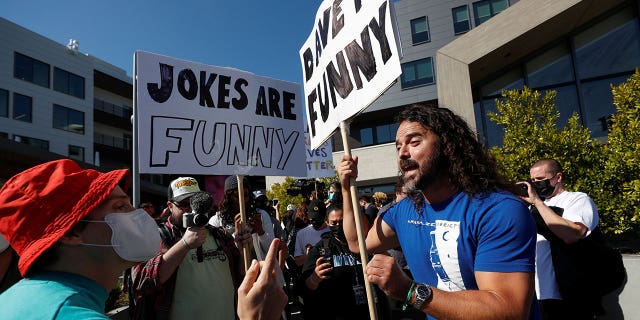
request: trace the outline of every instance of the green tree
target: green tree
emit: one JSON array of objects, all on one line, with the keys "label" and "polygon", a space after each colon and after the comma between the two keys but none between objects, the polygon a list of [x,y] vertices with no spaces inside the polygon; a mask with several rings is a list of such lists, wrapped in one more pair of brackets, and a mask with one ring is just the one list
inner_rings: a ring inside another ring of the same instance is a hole
[{"label": "green tree", "polygon": [[606,147],[604,169],[599,177],[602,186],[594,194],[599,210],[606,212],[609,218],[604,221],[603,225],[607,232],[629,237],[637,237],[640,224],[640,74],[638,70],[624,83],[612,88],[614,104],[617,112],[611,117],[610,130]]},{"label": "green tree", "polygon": [[[279,210],[281,215],[284,214],[287,204],[293,204],[297,206],[301,204],[306,200],[303,195],[297,195],[293,196],[286,192],[288,189],[292,189],[298,180],[292,177],[286,176],[284,182],[280,183],[276,183],[272,185],[270,190],[267,190],[267,195],[269,199],[278,199],[280,204]],[[333,181],[337,180],[337,176],[333,176],[335,177],[318,178],[314,180],[322,183],[317,185],[324,185],[323,189],[316,191],[320,193],[325,194],[329,186]]]},{"label": "green tree", "polygon": [[503,91],[501,99],[496,99],[497,113],[490,112],[489,116],[491,120],[502,126],[505,132],[503,146],[499,147],[493,147],[490,151],[496,158],[504,171],[506,177],[513,181],[519,181],[529,179],[529,167],[540,158],[554,158],[561,162],[564,168],[567,188],[577,190],[593,188],[593,184],[589,179],[602,168],[604,163],[602,159],[602,145],[590,137],[589,130],[581,125],[576,114],[572,115],[564,127],[559,128],[557,124],[560,114],[554,104],[556,94],[553,90],[543,95],[526,87],[522,90],[515,90]]}]

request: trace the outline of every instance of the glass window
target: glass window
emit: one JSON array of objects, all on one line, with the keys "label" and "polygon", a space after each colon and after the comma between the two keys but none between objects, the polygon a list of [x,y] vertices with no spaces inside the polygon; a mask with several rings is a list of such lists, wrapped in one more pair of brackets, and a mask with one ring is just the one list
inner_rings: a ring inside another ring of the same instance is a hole
[{"label": "glass window", "polygon": [[467,4],[462,6],[458,7],[452,9],[452,13],[454,29],[454,34],[458,34],[467,32],[470,28],[469,14]]},{"label": "glass window", "polygon": [[376,141],[378,144],[391,142],[395,141],[395,137],[397,129],[397,124],[386,124],[382,125],[376,126]]},{"label": "glass window", "polygon": [[18,135],[14,135],[14,141],[25,144],[31,146],[39,148],[44,150],[49,151],[49,142],[45,140],[34,138],[23,136]]},{"label": "glass window", "polygon": [[53,127],[55,128],[80,134],[84,134],[84,112],[83,112],[55,104],[53,106]]},{"label": "glass window", "polygon": [[402,64],[401,87],[404,89],[421,85],[430,84],[434,83],[434,75],[433,71],[432,58],[428,56],[428,58],[418,60]]},{"label": "glass window", "polygon": [[0,117],[5,117],[5,118],[9,116],[9,94],[8,90],[0,89]]},{"label": "glass window", "polygon": [[32,98],[28,96],[22,95],[14,92],[13,99],[13,119],[26,122],[32,122]]},{"label": "glass window", "polygon": [[505,9],[508,8],[509,4],[508,0],[484,0],[473,3],[474,14],[475,18],[475,25],[477,26],[481,24]]},{"label": "glass window", "polygon": [[528,86],[532,88],[536,88],[574,81],[574,75],[571,56],[566,45],[562,44],[548,50],[527,62],[525,66],[527,71],[527,76]]},{"label": "glass window", "polygon": [[611,85],[618,85],[628,79],[628,76],[623,76],[619,77],[594,81],[585,82],[581,84],[581,89],[583,94],[584,108],[584,123],[591,132],[592,137],[605,137],[608,135],[607,126],[607,121],[610,115],[614,114],[616,110],[613,104],[613,98]]},{"label": "glass window", "polygon": [[54,70],[54,90],[74,96],[79,98],[84,99],[85,94],[84,87],[84,78],[64,70],[60,69],[56,67]]},{"label": "glass window", "polygon": [[484,99],[482,102],[482,117],[484,117],[484,133],[486,138],[486,142],[488,147],[498,146],[502,146],[504,137],[504,127],[491,120],[489,116],[489,112],[497,113],[497,109],[496,104],[494,99]]},{"label": "glass window", "polygon": [[640,29],[638,21],[630,6],[603,21],[582,32],[575,37],[576,59],[579,79],[584,79],[621,72],[632,71],[640,65]]},{"label": "glass window", "polygon": [[563,127],[568,123],[568,119],[576,112],[580,116],[579,104],[576,86],[574,84],[565,86],[553,88],[539,92],[546,95],[547,91],[554,90],[556,91],[556,96],[555,105],[560,112],[560,116],[557,122],[558,127]]},{"label": "glass window", "polygon": [[411,27],[412,39],[413,45],[426,42],[430,41],[427,17],[422,17],[420,18],[414,19],[410,21]]},{"label": "glass window", "polygon": [[16,52],[14,54],[14,77],[20,79],[31,82],[38,85],[49,88],[49,64],[36,60],[32,58]]},{"label": "glass window", "polygon": [[75,160],[79,161],[84,162],[84,148],[79,146],[69,145],[68,154],[69,158]]},{"label": "glass window", "polygon": [[496,79],[488,83],[481,87],[481,91],[482,97],[501,95],[502,90],[522,89],[524,86],[524,81],[520,73],[520,69],[516,68],[502,75]]},{"label": "glass window", "polygon": [[360,141],[362,145],[362,146],[371,145],[373,144],[373,132],[372,128],[362,128],[364,129],[360,129]]}]

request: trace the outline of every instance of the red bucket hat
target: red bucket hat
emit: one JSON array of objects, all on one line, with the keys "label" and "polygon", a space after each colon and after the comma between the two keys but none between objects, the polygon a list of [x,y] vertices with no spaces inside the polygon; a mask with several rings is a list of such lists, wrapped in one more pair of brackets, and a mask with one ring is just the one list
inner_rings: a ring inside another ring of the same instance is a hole
[{"label": "red bucket hat", "polygon": [[21,275],[25,276],[29,268],[38,257],[55,243],[81,219],[101,204],[121,181],[123,190],[127,191],[130,180],[129,170],[123,169],[104,173],[89,169],[83,169],[72,160],[65,159],[48,162],[28,169],[10,178],[0,190],[0,230],[20,257],[18,264]]}]

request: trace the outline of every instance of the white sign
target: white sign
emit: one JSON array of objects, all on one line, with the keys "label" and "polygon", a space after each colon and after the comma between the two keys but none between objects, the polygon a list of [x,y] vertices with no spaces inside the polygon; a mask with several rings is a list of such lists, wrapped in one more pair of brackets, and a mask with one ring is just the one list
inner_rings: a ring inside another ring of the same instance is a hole
[{"label": "white sign", "polygon": [[137,51],[136,56],[136,103],[135,110],[138,139],[140,173],[173,174],[242,175],[299,176],[306,174],[303,116],[298,84],[272,79],[236,69],[206,65],[145,52]]},{"label": "white sign", "polygon": [[308,130],[305,133],[306,155],[307,159],[306,163],[307,169],[307,173],[306,178],[316,178],[331,177],[335,176],[335,169],[333,161],[332,148],[332,141],[329,139],[316,149],[312,149],[310,146],[310,136]]},{"label": "white sign", "polygon": [[400,76],[401,71],[394,29],[395,16],[390,14],[392,4],[387,0],[347,1],[333,0],[324,0],[317,11],[313,30],[299,52],[302,66],[307,119],[311,135],[311,147],[316,148],[332,134],[341,122],[350,118],[368,106]]}]

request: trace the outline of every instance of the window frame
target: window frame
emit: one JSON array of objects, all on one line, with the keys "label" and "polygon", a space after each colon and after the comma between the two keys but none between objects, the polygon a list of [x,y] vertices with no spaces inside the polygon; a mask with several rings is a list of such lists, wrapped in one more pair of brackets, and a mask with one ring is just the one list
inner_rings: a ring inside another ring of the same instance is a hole
[{"label": "window frame", "polygon": [[[65,131],[83,135],[85,134],[86,121],[85,120],[85,113],[81,111],[54,103],[53,105],[52,120],[52,126],[53,128]],[[70,125],[71,125],[70,121],[71,115],[76,114],[82,116],[82,130],[76,130],[70,129]],[[56,125],[56,115],[59,112],[64,112],[64,117],[66,121],[65,126],[60,127]]]},{"label": "window frame", "polygon": [[[30,123],[34,122],[33,121],[33,98],[30,96],[25,95],[15,92],[13,92],[13,105],[12,112],[13,110],[13,115],[12,119],[15,120]],[[18,96],[28,98],[29,103],[28,108],[29,109],[28,114],[28,120],[24,120],[17,118],[16,105],[17,101],[19,102]]]},{"label": "window frame", "polygon": [[[4,93],[6,98],[6,99],[0,99],[0,117],[7,118],[9,118],[10,112],[9,113],[10,107],[10,101],[9,97],[10,93],[8,90],[0,88],[0,98],[1,98],[1,94]],[[2,107],[4,103],[4,108],[2,108]]]},{"label": "window frame", "polygon": [[[54,79],[53,90],[70,95],[81,99],[85,99],[86,91],[85,87],[86,83],[85,78],[81,76],[68,71],[58,67],[54,67]],[[81,81],[81,86],[74,86],[73,83],[75,81]],[[74,88],[80,88],[82,92],[75,92]]]},{"label": "window frame", "polygon": [[[401,88],[404,90],[422,86],[435,84],[436,80],[435,79],[435,75],[433,61],[433,57],[428,57],[420,59],[404,63],[401,64],[402,75],[400,76],[401,80]],[[421,61],[429,61],[431,72],[431,81],[425,82],[420,81],[421,79],[417,77],[417,67]],[[410,66],[409,65],[413,66],[414,75],[415,75],[417,79],[409,81],[405,80],[405,75],[404,71],[406,66]]]},{"label": "window frame", "polygon": [[[458,35],[463,34],[471,30],[471,20],[468,5],[464,5],[453,8],[452,9],[452,19],[454,31],[454,35]],[[463,31],[456,31],[456,23],[460,23],[463,21],[456,22],[455,19],[456,15],[455,14],[456,9],[461,9],[463,7],[467,14],[467,19],[466,21],[467,29]]]},{"label": "window frame", "polygon": [[[428,18],[427,16],[424,16],[410,20],[410,28],[411,32],[412,42],[413,45],[417,45],[430,42],[430,31]],[[415,25],[414,23],[418,22],[422,21],[423,19],[426,26],[426,30],[424,32],[416,33],[415,30]],[[426,34],[426,39],[422,39],[422,33]]]},{"label": "window frame", "polygon": [[[14,71],[13,74],[14,78],[29,82],[46,88],[50,88],[51,82],[50,66],[49,64],[26,55],[18,52],[14,50],[14,56],[13,67]],[[46,66],[46,84],[35,80],[40,78],[35,76],[39,70],[43,70]]]}]

